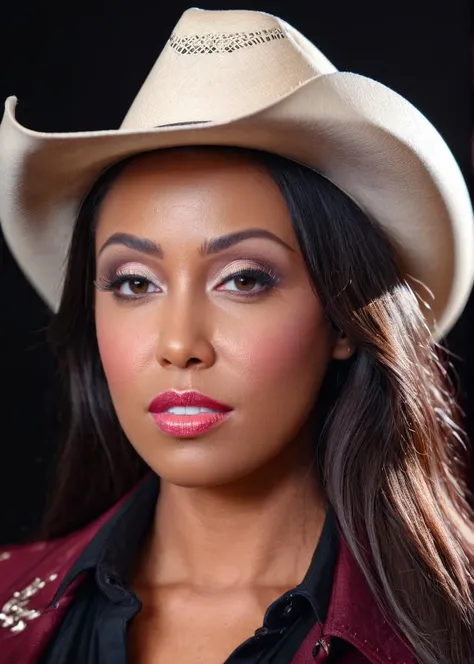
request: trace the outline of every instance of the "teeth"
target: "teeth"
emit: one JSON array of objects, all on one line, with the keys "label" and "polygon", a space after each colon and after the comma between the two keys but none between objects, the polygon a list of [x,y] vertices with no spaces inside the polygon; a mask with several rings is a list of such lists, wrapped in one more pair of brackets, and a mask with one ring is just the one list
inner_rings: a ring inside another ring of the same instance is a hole
[{"label": "teeth", "polygon": [[177,415],[195,415],[203,413],[216,413],[213,410],[206,408],[187,406],[182,406],[180,407],[175,407],[169,408],[166,412]]}]

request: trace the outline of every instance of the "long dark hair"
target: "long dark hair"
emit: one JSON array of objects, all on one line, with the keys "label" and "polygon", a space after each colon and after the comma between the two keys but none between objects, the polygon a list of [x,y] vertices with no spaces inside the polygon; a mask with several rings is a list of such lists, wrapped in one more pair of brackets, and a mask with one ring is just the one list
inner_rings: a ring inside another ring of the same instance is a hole
[{"label": "long dark hair", "polygon": [[[401,273],[395,251],[384,234],[344,193],[318,173],[277,156],[247,150],[273,177],[286,201],[309,272],[330,324],[345,332],[359,349],[352,361],[333,363],[328,372],[319,401],[324,405],[323,426],[315,441],[319,478],[338,517],[342,532],[386,616],[406,638],[422,664],[467,664],[474,653],[471,631],[474,619],[470,565],[474,561],[469,510],[464,479],[465,438],[459,424],[458,408],[447,370],[447,355],[430,337],[417,297]],[[125,160],[106,171],[93,187],[82,206],[73,234],[62,301],[50,332],[66,384],[64,412],[65,437],[57,469],[57,485],[44,521],[43,536],[59,536],[88,522],[128,491],[147,469],[123,433],[114,412],[97,347],[94,319],[94,239],[97,211],[112,182],[131,159]]]}]

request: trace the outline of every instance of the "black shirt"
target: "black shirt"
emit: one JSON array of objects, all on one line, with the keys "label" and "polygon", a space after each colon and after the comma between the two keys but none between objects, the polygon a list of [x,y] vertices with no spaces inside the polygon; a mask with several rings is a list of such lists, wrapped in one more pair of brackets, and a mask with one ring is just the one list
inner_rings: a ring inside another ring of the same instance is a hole
[{"label": "black shirt", "polygon": [[[57,602],[66,589],[77,577],[86,572],[86,578],[79,589],[42,660],[42,664],[127,664],[127,626],[141,608],[141,602],[129,586],[134,563],[152,521],[159,490],[159,479],[153,474],[146,478],[88,544],[64,579],[53,601]],[[325,622],[330,599],[338,548],[338,533],[334,512],[329,507],[320,539],[305,577],[299,585],[284,594],[270,605],[266,611],[261,627],[233,651],[224,664],[290,664],[306,635],[317,621]]]}]

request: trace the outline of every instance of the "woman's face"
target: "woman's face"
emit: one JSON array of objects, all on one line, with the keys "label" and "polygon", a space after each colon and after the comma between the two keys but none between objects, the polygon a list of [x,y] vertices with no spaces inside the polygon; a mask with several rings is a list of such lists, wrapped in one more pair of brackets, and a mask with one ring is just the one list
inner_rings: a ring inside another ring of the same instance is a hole
[{"label": "woman's face", "polygon": [[[329,361],[343,352],[328,324],[310,282],[283,197],[269,175],[245,155],[210,150],[188,149],[151,154],[138,158],[121,173],[105,197],[99,213],[96,236],[97,284],[95,316],[99,349],[111,396],[122,428],[139,455],[163,479],[180,486],[213,486],[240,480],[281,459],[301,455],[314,443],[302,431],[315,402]],[[195,390],[228,407],[223,411],[216,405],[178,393]],[[185,404],[208,408],[204,412],[172,410]],[[156,396],[172,392],[155,402]]]}]

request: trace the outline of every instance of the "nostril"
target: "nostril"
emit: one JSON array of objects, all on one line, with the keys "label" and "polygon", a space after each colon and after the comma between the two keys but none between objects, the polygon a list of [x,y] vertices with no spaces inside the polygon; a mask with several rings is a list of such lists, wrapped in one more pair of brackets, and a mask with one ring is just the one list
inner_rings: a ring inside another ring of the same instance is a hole
[{"label": "nostril", "polygon": [[197,358],[190,358],[187,363],[187,366],[193,366],[197,364],[200,364],[201,362],[202,361]]}]

